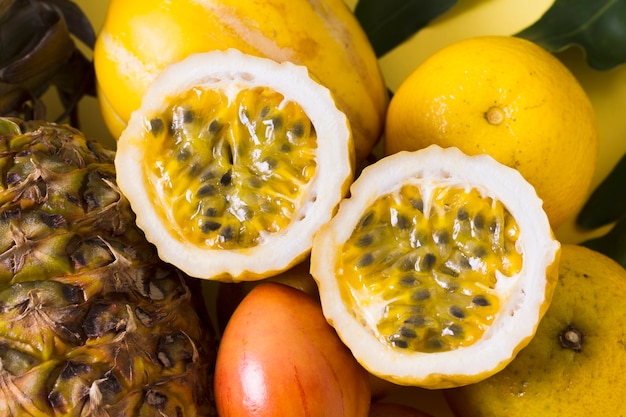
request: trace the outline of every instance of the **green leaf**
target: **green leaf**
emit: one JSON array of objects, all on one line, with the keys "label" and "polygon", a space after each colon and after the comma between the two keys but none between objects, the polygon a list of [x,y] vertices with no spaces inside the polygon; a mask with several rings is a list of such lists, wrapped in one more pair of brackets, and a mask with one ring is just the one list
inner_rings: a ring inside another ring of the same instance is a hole
[{"label": "green leaf", "polygon": [[457,3],[457,0],[359,0],[356,5],[354,13],[368,37],[377,56],[381,57],[411,37],[434,19],[448,10]]},{"label": "green leaf", "polygon": [[588,229],[594,229],[611,223],[623,217],[626,217],[626,155],[624,155],[608,175],[592,193],[578,215],[576,221],[579,226]]},{"label": "green leaf", "polygon": [[600,70],[608,70],[626,62],[626,0],[556,0],[553,4],[537,22],[515,35],[530,40],[542,46],[552,52],[558,52],[575,45],[584,48],[588,65],[593,68]]}]

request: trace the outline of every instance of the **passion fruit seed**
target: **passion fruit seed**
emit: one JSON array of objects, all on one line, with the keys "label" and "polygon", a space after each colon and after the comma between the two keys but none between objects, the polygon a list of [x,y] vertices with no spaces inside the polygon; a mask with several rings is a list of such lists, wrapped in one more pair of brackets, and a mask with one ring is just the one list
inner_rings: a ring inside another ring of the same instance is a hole
[{"label": "passion fruit seed", "polygon": [[[468,345],[479,339],[500,309],[499,300],[494,289],[498,278],[513,276],[521,271],[522,256],[515,247],[519,232],[517,223],[501,203],[482,196],[475,190],[441,187],[434,189],[430,205],[424,207],[424,199],[417,185],[405,185],[399,191],[378,198],[363,216],[343,248],[343,257],[337,271],[342,283],[342,295],[358,317],[378,321],[374,327],[379,332],[378,337],[390,346],[424,352],[445,351]],[[374,305],[381,294],[384,305]],[[377,308],[380,312],[380,316],[372,317]]]},{"label": "passion fruit seed", "polygon": [[171,217],[179,235],[197,245],[223,249],[249,247],[259,244],[267,234],[280,232],[294,217],[297,200],[315,173],[316,134],[311,122],[297,103],[286,101],[282,95],[268,88],[258,87],[240,91],[235,97],[229,97],[227,93],[196,88],[170,101],[171,105],[161,114],[154,114],[146,119],[147,132],[154,147],[146,156],[144,168],[154,187],[148,187],[162,217]]}]

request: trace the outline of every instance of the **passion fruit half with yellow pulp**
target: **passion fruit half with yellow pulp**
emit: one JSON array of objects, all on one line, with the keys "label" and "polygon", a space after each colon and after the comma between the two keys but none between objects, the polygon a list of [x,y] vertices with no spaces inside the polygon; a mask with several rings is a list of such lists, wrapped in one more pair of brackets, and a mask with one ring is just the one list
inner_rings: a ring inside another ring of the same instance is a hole
[{"label": "passion fruit half with yellow pulp", "polygon": [[488,155],[468,156],[456,148],[446,149],[433,145],[421,151],[396,153],[366,167],[350,189],[350,196],[342,202],[336,216],[316,234],[311,255],[311,272],[317,282],[324,314],[360,363],[374,375],[394,383],[429,388],[443,388],[464,385],[483,379],[504,368],[531,339],[551,299],[556,280],[560,246],[554,238],[549,222],[534,188],[515,170],[499,163]]},{"label": "passion fruit half with yellow pulp", "polygon": [[330,219],[352,180],[354,160],[352,137],[348,119],[337,107],[330,91],[312,78],[305,67],[244,54],[236,50],[196,54],[166,68],[150,87],[120,138],[115,161],[120,189],[128,198],[137,217],[137,223],[158,250],[160,257],[195,277],[227,281],[257,280],[288,269],[308,257],[314,233]]},{"label": "passion fruit half with yellow pulp", "polygon": [[98,84],[98,96],[105,121],[114,138],[118,137],[153,80],[167,66],[185,58],[191,54],[233,48],[248,54],[269,58],[279,62],[287,61],[307,67],[321,83],[331,90],[341,110],[345,112],[353,127],[357,160],[364,161],[381,137],[388,100],[387,89],[373,49],[362,27],[344,0],[219,0],[110,0],[105,19],[94,49],[94,61]]}]

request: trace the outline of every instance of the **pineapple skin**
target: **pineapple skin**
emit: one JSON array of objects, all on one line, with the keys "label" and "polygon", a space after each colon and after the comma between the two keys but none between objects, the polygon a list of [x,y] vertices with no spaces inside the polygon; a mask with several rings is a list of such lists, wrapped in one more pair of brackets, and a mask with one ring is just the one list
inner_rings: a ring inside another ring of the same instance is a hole
[{"label": "pineapple skin", "polygon": [[39,121],[0,118],[0,416],[186,417],[215,416],[212,383],[216,351],[215,334],[196,288],[197,282],[159,259],[155,249],[137,228],[128,202],[116,186],[113,151],[85,138],[81,132],[68,126]]}]

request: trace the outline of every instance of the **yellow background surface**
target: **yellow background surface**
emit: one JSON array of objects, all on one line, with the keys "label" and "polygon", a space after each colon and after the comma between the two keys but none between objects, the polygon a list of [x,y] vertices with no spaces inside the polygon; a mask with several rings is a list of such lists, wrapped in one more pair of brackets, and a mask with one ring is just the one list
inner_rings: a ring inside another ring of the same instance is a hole
[{"label": "yellow background surface", "polygon": [[[476,35],[497,34],[514,34],[539,18],[551,5],[554,0],[459,0],[455,7],[436,20],[404,44],[380,59],[380,65],[389,88],[394,91],[406,76],[427,57],[442,47],[457,40]],[[578,48],[571,48],[556,55],[569,67],[588,93],[596,110],[600,136],[599,162],[592,186],[596,186],[607,175],[618,160],[626,151],[626,117],[622,114],[626,98],[626,68],[620,67],[611,71],[602,72],[591,69],[585,63],[583,54]],[[395,390],[394,399],[413,404],[437,417],[452,417],[451,413],[446,406],[441,393],[405,387]],[[87,98],[81,104],[81,128],[88,136],[112,145],[116,142],[105,128],[95,99]],[[97,32],[102,25],[108,4],[107,0],[76,0],[77,4],[88,14]],[[577,242],[606,230],[589,233],[580,232],[570,221],[555,232],[557,237],[564,242]],[[356,0],[346,0],[349,6],[354,7]]]}]

